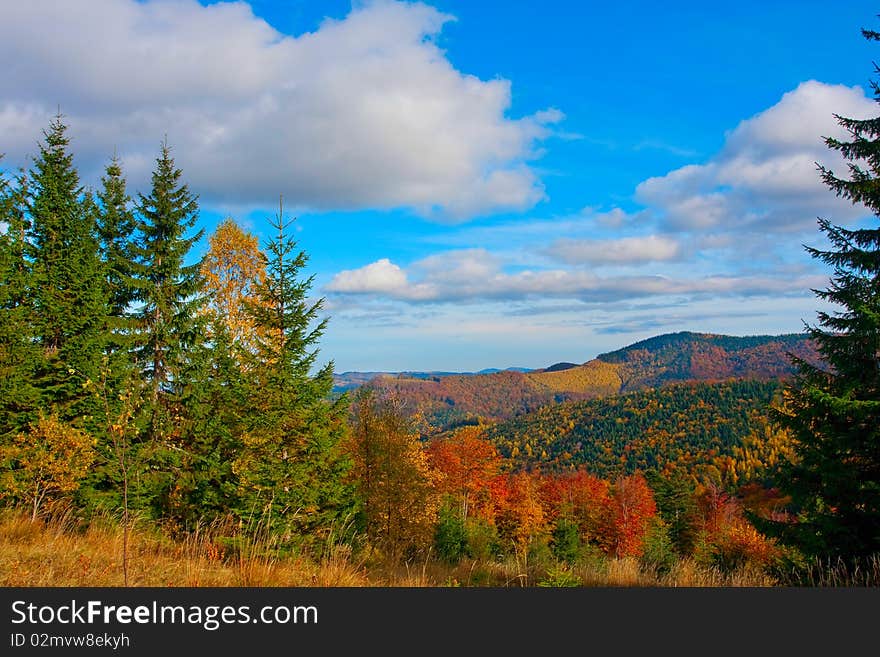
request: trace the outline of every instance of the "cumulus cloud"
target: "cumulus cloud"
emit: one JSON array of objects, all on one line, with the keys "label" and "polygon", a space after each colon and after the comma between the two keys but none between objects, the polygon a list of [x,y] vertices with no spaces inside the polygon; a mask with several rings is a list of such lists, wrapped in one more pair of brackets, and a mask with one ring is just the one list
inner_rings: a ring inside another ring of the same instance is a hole
[{"label": "cumulus cloud", "polygon": [[864,210],[834,196],[820,180],[816,170],[816,161],[846,174],[844,161],[825,146],[822,136],[847,137],[835,120],[834,114],[856,118],[867,118],[876,114],[876,103],[865,96],[861,88],[807,81],[785,94],[776,105],[742,122],[728,135],[721,151],[704,164],[684,166],[663,176],[648,179],[637,186],[636,197],[670,230],[699,231],[733,230],[792,231],[815,227],[816,216],[826,216],[841,224],[863,215]]},{"label": "cumulus cloud", "polygon": [[372,293],[393,292],[405,289],[409,284],[406,275],[403,270],[388,259],[384,258],[356,270],[344,270],[335,276],[331,288],[335,291],[347,293]]},{"label": "cumulus cloud", "polygon": [[188,182],[204,199],[233,203],[265,203],[283,194],[292,204],[317,209],[410,207],[425,215],[453,221],[495,211],[527,209],[545,197],[542,183],[529,164],[563,113],[553,107],[524,118],[510,118],[511,84],[504,79],[482,80],[455,69],[434,40],[451,17],[427,5],[377,0],[360,5],[342,20],[326,20],[316,31],[293,37],[279,33],[242,2],[224,2],[203,6],[193,0],[94,0],[84,3],[33,0],[0,4],[0,59],[10,64],[0,69],[0,128],[10,160],[33,154],[40,133],[59,104],[69,123],[80,167],[93,178],[111,153],[117,149],[133,182],[146,183],[161,141],[166,134]]},{"label": "cumulus cloud", "polygon": [[674,260],[682,256],[682,250],[679,242],[669,237],[654,235],[603,240],[585,240],[563,239],[557,240],[547,249],[547,253],[553,257],[570,264],[589,264],[593,265],[612,264],[633,264]]},{"label": "cumulus cloud", "polygon": [[390,297],[411,300],[432,297],[432,291],[423,286],[413,285],[409,282],[407,274],[397,265],[384,258],[357,269],[351,270],[344,270],[336,274],[330,284],[326,287],[327,291],[345,294],[363,294],[386,295]]},{"label": "cumulus cloud", "polygon": [[[844,223],[864,215],[864,210],[834,196],[820,180],[815,165],[818,160],[845,173],[844,164],[825,146],[821,136],[844,136],[833,115],[872,117],[877,107],[859,88],[808,81],[783,96],[777,104],[740,123],[727,136],[723,148],[705,163],[680,167],[661,177],[648,179],[637,187],[637,199],[646,206],[635,213],[616,208],[604,213],[588,207],[575,216],[466,228],[445,239],[447,245],[485,244],[493,250],[467,248],[443,252],[401,268],[386,259],[336,277],[326,289],[329,293],[351,297],[379,296],[400,302],[463,303],[494,301],[533,303],[549,299],[608,304],[653,298],[673,305],[711,299],[804,297],[827,285],[827,278],[795,259],[805,257],[795,241],[767,240],[767,232],[814,230],[817,214]],[[397,268],[400,285],[352,287],[347,281],[349,276],[364,280],[379,266]],[[606,266],[620,267],[614,276],[597,268]],[[616,237],[596,238],[596,232],[616,233]]]}]

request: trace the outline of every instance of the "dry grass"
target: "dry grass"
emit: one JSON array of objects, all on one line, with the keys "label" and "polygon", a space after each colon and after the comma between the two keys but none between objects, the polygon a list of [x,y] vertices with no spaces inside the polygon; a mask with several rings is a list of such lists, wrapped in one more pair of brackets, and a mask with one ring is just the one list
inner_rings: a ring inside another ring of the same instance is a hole
[{"label": "dry grass", "polygon": [[767,573],[757,568],[745,567],[728,572],[715,567],[706,567],[688,559],[682,559],[675,563],[668,574],[658,577],[658,582],[661,586],[672,587],[770,587],[778,585],[777,581]]},{"label": "dry grass", "polygon": [[[552,586],[628,587],[695,587],[774,586],[774,580],[759,570],[741,570],[728,573],[680,559],[669,572],[660,574],[632,559],[592,559],[576,565],[522,563],[513,556],[498,562],[465,561],[453,567],[428,556],[405,563],[390,562],[373,553],[355,554],[348,545],[338,545],[328,550],[328,556],[319,562],[299,556],[278,556],[269,542],[255,537],[231,550],[218,537],[229,536],[229,527],[198,528],[179,541],[170,540],[152,525],[135,519],[130,535],[129,586],[273,587],[278,586],[358,587],[371,586],[410,587],[490,586],[495,587]],[[32,522],[27,514],[9,510],[0,513],[0,586],[123,586],[121,525],[110,518],[96,518],[83,527],[68,515]],[[808,585],[833,585],[844,580],[843,568],[821,574],[818,568]],[[880,582],[880,561],[876,561],[873,571],[859,571],[861,579]],[[845,581],[853,581],[852,572]]]},{"label": "dry grass", "polygon": [[842,559],[830,560],[816,560],[793,572],[789,578],[791,585],[818,587],[880,587],[880,553],[858,561],[849,562]]},{"label": "dry grass", "polygon": [[[321,563],[294,557],[282,559],[261,555],[260,545],[250,544],[230,555],[207,530],[193,532],[183,541],[174,542],[136,521],[130,535],[129,586],[258,586],[372,586],[362,568],[344,548],[337,548]],[[122,586],[122,528],[109,520],[94,520],[85,528],[78,528],[68,517],[32,522],[25,514],[6,512],[0,516],[0,586]]]}]

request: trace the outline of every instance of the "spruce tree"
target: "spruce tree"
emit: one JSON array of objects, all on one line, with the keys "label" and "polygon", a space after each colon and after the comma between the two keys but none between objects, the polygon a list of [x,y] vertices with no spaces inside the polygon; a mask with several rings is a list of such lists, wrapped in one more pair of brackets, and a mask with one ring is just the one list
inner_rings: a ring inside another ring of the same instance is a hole
[{"label": "spruce tree", "polygon": [[198,313],[205,300],[199,295],[201,284],[198,262],[187,264],[186,259],[193,246],[203,235],[203,229],[188,237],[187,232],[194,227],[198,218],[197,198],[181,180],[182,172],[175,165],[167,143],[163,143],[152,178],[152,187],[149,195],[139,194],[137,208],[140,241],[137,251],[139,261],[135,297],[140,304],[137,314],[140,335],[138,339],[137,352],[145,377],[150,384],[154,403],[159,403],[162,393],[172,393],[186,363],[187,352],[199,337]]},{"label": "spruce tree", "polygon": [[105,279],[104,284],[108,303],[105,331],[105,357],[102,362],[101,377],[101,394],[114,401],[129,393],[136,369],[135,355],[133,351],[136,336],[134,311],[133,307],[138,289],[138,271],[136,233],[136,222],[119,160],[115,155],[104,171],[94,210]]},{"label": "spruce tree", "polygon": [[[785,487],[791,495],[798,521],[787,527],[791,540],[807,554],[834,557],[862,557],[880,551],[880,226],[847,230],[821,218],[818,226],[831,245],[826,249],[807,247],[808,253],[834,269],[828,289],[814,291],[818,298],[833,305],[834,310],[817,312],[818,325],[806,326],[824,361],[819,367],[799,359],[797,376],[785,391],[785,404],[777,419],[791,431],[796,441],[796,456],[785,474]],[[826,146],[842,155],[848,164],[848,177],[841,177],[825,166],[818,166],[822,180],[836,195],[866,207],[876,218],[880,216],[880,117],[863,120],[836,116],[838,123],[850,134],[848,139],[825,138]],[[880,41],[880,33],[864,30],[864,37]],[[873,82],[874,98],[880,103],[880,87]]]},{"label": "spruce tree", "polygon": [[53,408],[61,419],[90,428],[94,421],[95,407],[92,396],[83,387],[84,380],[95,380],[104,346],[107,309],[103,270],[95,230],[95,218],[91,201],[83,192],[68,147],[67,128],[59,114],[51,122],[29,176],[30,245],[32,265],[31,293],[35,336],[42,353],[36,373],[36,381],[47,408]]},{"label": "spruce tree", "polygon": [[137,271],[135,233],[136,224],[119,159],[114,155],[107,167],[90,209],[94,215],[103,270],[107,309],[104,330],[104,350],[97,379],[88,387],[97,400],[102,422],[97,428],[97,458],[89,474],[88,485],[81,488],[80,496],[85,504],[116,507],[124,506],[125,473],[120,460],[121,446],[133,428],[120,422],[120,418],[130,416],[133,399],[139,398],[141,383],[132,352],[135,326],[131,308],[135,299]]},{"label": "spruce tree", "polygon": [[181,389],[181,404],[186,410],[187,422],[183,430],[180,475],[175,484],[175,496],[170,501],[169,514],[180,524],[191,524],[210,521],[225,516],[238,507],[239,494],[238,479],[233,468],[234,461],[241,454],[242,440],[250,413],[245,374],[240,366],[239,349],[224,326],[220,325],[211,332],[210,339],[200,343],[192,354],[185,382]]},{"label": "spruce tree", "polygon": [[27,257],[27,235],[30,224],[27,208],[28,184],[26,172],[22,172],[10,182],[0,176],[0,283],[0,444],[27,428],[30,423],[37,420],[40,406],[39,393],[33,384],[38,352],[34,343],[32,308],[30,301],[30,263]]},{"label": "spruce tree", "polygon": [[243,514],[255,514],[282,536],[312,540],[325,538],[351,511],[352,490],[344,481],[351,463],[342,452],[340,442],[347,432],[347,400],[343,397],[332,400],[333,361],[313,372],[318,353],[317,342],[325,330],[327,319],[318,318],[324,299],[312,301],[307,297],[314,278],[299,278],[308,258],[287,232],[291,222],[284,220],[282,207],[271,226],[278,232],[267,248],[268,264],[266,279],[257,287],[257,302],[247,304],[258,332],[258,344],[248,371],[248,427],[242,438],[243,447],[234,467],[241,484]]},{"label": "spruce tree", "polygon": [[204,302],[200,294],[199,262],[187,264],[187,258],[194,244],[201,238],[203,231],[187,236],[199,217],[197,199],[181,181],[182,171],[176,167],[167,143],[163,143],[152,176],[152,185],[149,195],[139,194],[136,208],[138,244],[135,250],[138,262],[135,275],[136,329],[133,352],[148,390],[142,421],[144,430],[137,444],[132,446],[135,459],[145,471],[132,495],[134,506],[150,506],[156,515],[164,515],[174,505],[175,483],[181,477],[186,455],[182,432],[186,412],[181,403],[181,392],[192,352],[201,335],[200,309]]},{"label": "spruce tree", "polygon": [[231,465],[241,452],[243,434],[252,411],[248,405],[248,365],[253,364],[254,347],[260,333],[247,309],[247,302],[258,302],[253,291],[265,279],[266,257],[259,247],[259,238],[240,229],[231,218],[220,223],[209,240],[209,248],[200,266],[208,302],[204,309],[205,337],[192,354],[191,363],[182,392],[182,404],[187,410],[188,419],[184,441],[186,453],[182,476],[177,483],[178,493],[172,513],[180,521],[210,520],[238,507],[238,482]]}]

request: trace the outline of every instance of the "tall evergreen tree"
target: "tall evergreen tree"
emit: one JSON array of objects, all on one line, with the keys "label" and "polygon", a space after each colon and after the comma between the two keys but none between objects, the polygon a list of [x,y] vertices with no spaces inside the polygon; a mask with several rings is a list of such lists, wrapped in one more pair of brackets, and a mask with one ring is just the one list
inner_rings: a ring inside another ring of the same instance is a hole
[{"label": "tall evergreen tree", "polygon": [[182,393],[182,402],[188,417],[185,436],[186,458],[172,513],[182,522],[211,519],[238,507],[238,480],[231,467],[242,449],[242,438],[252,411],[248,406],[248,365],[252,365],[254,349],[259,333],[247,308],[247,302],[257,303],[254,290],[265,278],[266,258],[260,249],[258,238],[243,231],[231,218],[222,221],[209,240],[209,248],[201,264],[205,293],[209,300],[204,310],[205,336],[193,354]]},{"label": "tall evergreen tree", "polygon": [[95,379],[104,345],[107,309],[103,269],[100,259],[92,204],[84,194],[68,148],[67,128],[59,114],[51,122],[29,176],[30,245],[32,249],[32,279],[31,292],[36,341],[43,352],[36,376],[46,407],[54,407],[62,420],[83,422],[88,426],[95,408],[92,397],[83,387],[83,380]]},{"label": "tall evergreen tree", "polygon": [[137,272],[135,232],[136,224],[119,159],[114,155],[107,167],[90,209],[94,215],[102,263],[107,307],[104,330],[104,353],[97,378],[89,388],[96,397],[103,422],[97,426],[97,458],[89,474],[88,485],[82,487],[79,493],[84,504],[117,507],[123,505],[124,473],[119,459],[121,438],[128,440],[128,435],[133,429],[120,423],[120,417],[127,416],[134,398],[139,396],[141,386],[132,348],[135,335],[132,307],[137,289]]},{"label": "tall evergreen tree", "polygon": [[[791,431],[796,440],[796,456],[786,473],[786,486],[800,517],[790,528],[791,539],[808,554],[828,556],[859,557],[880,551],[880,226],[852,230],[837,226],[822,218],[818,226],[830,241],[830,249],[806,248],[813,257],[834,268],[829,287],[814,293],[838,309],[828,312],[817,312],[818,324],[806,327],[825,361],[822,368],[798,360],[799,372],[785,392],[785,408],[779,415],[780,423]],[[848,162],[849,177],[840,177],[825,166],[819,167],[822,180],[836,195],[866,207],[876,217],[880,217],[880,117],[862,120],[836,116],[838,122],[849,134],[847,141],[827,137],[824,142]],[[880,33],[863,29],[864,37],[878,42]],[[873,83],[875,99],[880,103],[880,85]]]},{"label": "tall evergreen tree", "polygon": [[182,171],[176,167],[167,143],[163,143],[152,178],[152,187],[149,195],[139,194],[137,208],[140,243],[137,249],[139,260],[135,298],[142,303],[137,313],[140,333],[137,350],[145,375],[151,386],[154,403],[159,403],[161,393],[171,393],[185,365],[187,351],[198,340],[199,330],[198,313],[205,300],[200,295],[199,263],[186,264],[186,259],[193,246],[205,232],[201,229],[191,236],[186,235],[198,219],[197,199],[181,181]]},{"label": "tall evergreen tree", "polygon": [[198,220],[198,200],[181,181],[182,171],[175,166],[168,144],[163,142],[152,176],[150,195],[139,194],[136,209],[138,244],[135,250],[138,261],[135,279],[136,333],[133,352],[148,389],[147,401],[143,408],[143,432],[137,444],[132,445],[133,459],[144,472],[131,494],[133,506],[150,506],[156,515],[167,514],[174,503],[175,487],[187,463],[182,431],[186,413],[181,401],[181,394],[191,354],[202,333],[200,313],[204,300],[200,294],[199,262],[187,264],[187,256],[204,231],[187,236]]},{"label": "tall evergreen tree", "polygon": [[26,172],[21,172],[11,183],[0,176],[0,442],[15,435],[37,419],[40,406],[39,394],[33,383],[38,351],[35,347],[33,337],[32,307],[30,301],[30,263],[27,257],[27,234],[30,226],[28,210],[28,184]]},{"label": "tall evergreen tree", "polygon": [[242,512],[260,514],[269,525],[284,534],[321,539],[351,510],[352,490],[344,480],[350,466],[348,458],[342,453],[340,442],[347,432],[347,400],[343,397],[331,401],[333,365],[332,360],[313,373],[318,353],[316,344],[326,328],[327,319],[318,320],[323,300],[309,301],[308,294],[314,278],[299,278],[308,257],[287,234],[290,222],[284,220],[282,207],[272,225],[278,234],[268,245],[268,269],[265,279],[257,288],[257,302],[247,304],[258,332],[258,345],[252,357],[256,362],[249,368],[248,423],[241,453],[234,466],[242,484]]}]

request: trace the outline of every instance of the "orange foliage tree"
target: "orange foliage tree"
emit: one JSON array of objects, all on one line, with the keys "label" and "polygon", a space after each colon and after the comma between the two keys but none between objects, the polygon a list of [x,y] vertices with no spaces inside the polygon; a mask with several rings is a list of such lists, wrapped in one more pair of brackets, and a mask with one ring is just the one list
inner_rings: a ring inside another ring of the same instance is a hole
[{"label": "orange foliage tree", "polygon": [[744,516],[742,506],[736,497],[729,494],[714,484],[704,484],[698,492],[698,504],[700,512],[700,540],[695,551],[698,560],[714,564],[726,569],[731,569],[748,564],[755,565],[765,565],[779,552],[775,542],[763,536]]},{"label": "orange foliage tree", "polygon": [[608,524],[606,520],[610,506],[610,483],[606,480],[601,479],[581,470],[545,480],[544,495],[548,515],[555,519],[560,517],[575,524],[581,541],[588,544],[603,546],[608,543],[605,535]]},{"label": "orange foliage tree", "polygon": [[638,556],[642,554],[644,538],[650,522],[657,514],[657,508],[652,492],[643,476],[638,473],[630,476],[618,478],[610,489],[609,523],[607,536],[608,540],[608,552],[619,558],[631,556]]},{"label": "orange foliage tree", "polygon": [[389,556],[395,558],[403,556],[409,550],[425,547],[431,540],[439,508],[436,484],[441,475],[431,466],[419,437],[394,399],[378,397],[370,388],[362,388],[353,405],[352,429],[345,448],[353,463],[350,475],[356,487],[361,503],[363,525],[366,534],[374,546],[381,548]]},{"label": "orange foliage tree", "polygon": [[501,538],[511,543],[519,556],[526,561],[529,547],[533,542],[545,539],[549,533],[549,525],[542,498],[542,478],[537,474],[526,472],[519,472],[505,477],[496,478],[493,486],[496,502],[496,524]]},{"label": "orange foliage tree", "polygon": [[438,484],[438,490],[452,498],[459,507],[461,520],[466,520],[471,514],[486,518],[491,517],[492,505],[490,483],[498,475],[501,465],[501,458],[494,446],[484,438],[484,428],[477,426],[467,426],[456,430],[450,437],[438,437],[431,441],[427,450],[431,465],[443,474]]}]

